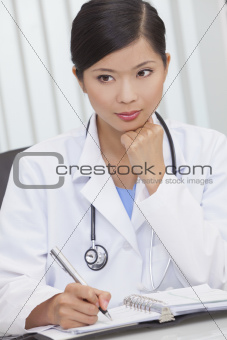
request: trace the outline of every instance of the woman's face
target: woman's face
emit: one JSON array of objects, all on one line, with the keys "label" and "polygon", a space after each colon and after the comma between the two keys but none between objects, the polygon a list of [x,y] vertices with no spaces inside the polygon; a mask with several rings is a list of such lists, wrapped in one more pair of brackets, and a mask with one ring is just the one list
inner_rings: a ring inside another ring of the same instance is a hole
[{"label": "woman's face", "polygon": [[[144,38],[141,38],[129,46],[108,55],[84,71],[84,77],[83,82],[79,82],[82,89],[88,96],[91,104],[98,116],[98,119],[102,126],[107,126],[107,124],[116,130],[123,133],[130,130],[135,130],[143,125],[149,117],[156,109],[162,97],[163,87],[166,77],[171,56],[167,53],[167,66],[165,70],[161,56],[155,53],[151,46]],[[126,121],[121,118],[117,114],[124,112],[138,111],[141,110],[140,114],[132,120]],[[143,62],[144,66],[137,66]],[[73,72],[76,76],[74,66]],[[99,70],[101,69],[109,69],[107,70]]]}]

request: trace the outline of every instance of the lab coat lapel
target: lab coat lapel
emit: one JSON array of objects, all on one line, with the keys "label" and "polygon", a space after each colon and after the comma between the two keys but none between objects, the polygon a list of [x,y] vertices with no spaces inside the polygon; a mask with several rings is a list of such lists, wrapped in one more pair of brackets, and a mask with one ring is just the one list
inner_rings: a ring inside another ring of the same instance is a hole
[{"label": "lab coat lapel", "polygon": [[[149,194],[144,183],[140,180],[138,180],[136,189],[135,200],[132,217],[131,221],[136,231],[141,227],[144,222],[148,222],[146,218],[140,210],[137,205],[137,203],[149,197]],[[173,141],[175,149],[176,159],[176,164],[177,170],[181,165],[181,172],[183,172],[186,164],[187,164],[184,157],[183,152],[179,144],[175,131],[169,126],[167,122],[166,122],[171,134]],[[171,165],[172,167],[172,161],[169,142],[166,134],[164,131],[163,144],[163,154],[165,166],[169,165],[168,172],[170,173],[172,170]],[[153,118],[154,124],[162,125],[161,124],[154,113]],[[181,174],[176,173],[177,178],[181,178]]]},{"label": "lab coat lapel", "polygon": [[[81,156],[78,163],[79,168],[83,165],[89,165],[93,170],[95,165],[101,165],[105,169],[105,173],[101,175],[94,174],[93,172],[89,175],[82,175],[77,169],[72,175],[74,183],[75,182],[83,180],[85,183],[80,192],[100,213],[108,221],[115,227],[118,231],[130,244],[140,257],[140,254],[136,238],[135,232],[128,215],[123,205],[111,176],[108,172],[100,151],[100,147],[97,130],[95,114],[92,114],[88,135],[87,135]],[[96,223],[98,229],[98,216],[96,213],[97,225]]]},{"label": "lab coat lapel", "polygon": [[[81,192],[86,199],[95,206],[95,207],[119,232],[130,244],[139,255],[140,255],[138,248],[135,232],[132,225],[128,215],[119,196],[113,181],[110,175],[106,173],[105,175],[99,176],[92,176],[85,186],[82,188]],[[102,164],[100,158],[100,162],[97,164]]]}]

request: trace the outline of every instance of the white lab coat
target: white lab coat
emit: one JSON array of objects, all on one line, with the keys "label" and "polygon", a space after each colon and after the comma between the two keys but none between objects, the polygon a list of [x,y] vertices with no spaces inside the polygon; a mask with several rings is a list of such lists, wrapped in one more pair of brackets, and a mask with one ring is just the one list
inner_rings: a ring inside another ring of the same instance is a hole
[{"label": "white lab coat", "polygon": [[[36,306],[56,294],[63,291],[68,283],[74,281],[53,260],[49,253],[54,246],[58,246],[89,285],[110,292],[112,296],[109,308],[120,305],[124,297],[131,293],[142,293],[137,289],[140,283],[150,289],[149,262],[149,252],[151,232],[151,226],[157,235],[154,242],[152,264],[155,285],[161,279],[170,255],[174,261],[169,268],[161,289],[173,288],[201,284],[206,282],[212,287],[223,288],[227,280],[227,139],[225,135],[213,130],[194,126],[167,119],[166,123],[170,130],[176,150],[177,169],[181,165],[181,172],[188,172],[186,165],[212,165],[212,175],[206,167],[203,175],[199,170],[195,175],[165,174],[162,183],[153,195],[149,195],[144,183],[137,183],[133,212],[130,220],[116,189],[113,180],[107,171],[102,175],[83,175],[74,167],[71,174],[65,175],[64,185],[57,189],[21,189],[14,184],[12,170],[0,215],[0,332],[15,334],[25,333],[25,319]],[[91,165],[105,165],[100,153],[95,116],[93,113],[87,138],[83,126],[37,144],[25,151],[41,152],[59,152],[64,158],[64,165]],[[59,161],[54,157],[27,156],[20,160],[20,181],[24,184],[53,184],[58,182],[58,176],[54,173]],[[90,232],[90,206],[92,202],[96,209],[96,243],[105,247],[108,252],[108,264],[100,271],[91,271],[85,262],[84,254],[91,245]],[[164,134],[163,147],[165,166],[172,164],[169,145],[166,134]],[[185,180],[177,184],[169,184],[168,180],[181,179]],[[188,183],[188,179],[202,180],[196,184]],[[214,183],[200,184],[205,179]],[[154,114],[154,124],[160,124]]]}]

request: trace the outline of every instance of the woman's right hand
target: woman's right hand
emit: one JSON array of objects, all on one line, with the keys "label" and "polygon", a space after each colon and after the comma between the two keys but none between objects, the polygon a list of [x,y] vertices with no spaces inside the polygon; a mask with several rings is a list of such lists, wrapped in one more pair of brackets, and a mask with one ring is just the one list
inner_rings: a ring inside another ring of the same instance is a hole
[{"label": "woman's right hand", "polygon": [[48,310],[48,318],[51,322],[51,324],[56,324],[60,325],[63,329],[74,328],[82,326],[91,325],[95,323],[98,319],[97,315],[99,311],[98,307],[100,306],[105,311],[111,298],[111,294],[107,292],[96,289],[89,286],[85,286],[77,283],[69,283],[66,287],[64,292],[56,295],[52,298],[51,298]]}]

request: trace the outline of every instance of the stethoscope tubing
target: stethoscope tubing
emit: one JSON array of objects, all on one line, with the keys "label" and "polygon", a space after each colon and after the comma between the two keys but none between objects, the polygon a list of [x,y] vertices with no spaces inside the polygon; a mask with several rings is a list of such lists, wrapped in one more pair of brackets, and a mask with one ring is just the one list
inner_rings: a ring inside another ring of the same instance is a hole
[{"label": "stethoscope tubing", "polygon": [[[176,156],[174,144],[169,130],[165,122],[161,116],[156,112],[155,113],[158,119],[163,127],[168,139],[170,148],[172,163],[172,171],[175,176],[176,174]],[[152,264],[151,266],[152,260],[152,254],[154,238],[154,232],[152,227],[151,234],[151,239],[149,257],[149,264],[150,278],[152,289],[151,291],[154,291],[158,289],[161,285],[166,275],[168,269],[170,265],[171,259],[170,257],[167,264],[163,275],[162,278],[157,286],[155,287],[153,278],[152,269]]]},{"label": "stethoscope tubing", "polygon": [[[95,216],[95,208],[91,203],[91,237],[92,245],[91,249],[95,249],[95,247],[99,247],[103,250],[103,254],[105,253],[105,264],[98,269],[95,269],[95,265],[93,268],[93,264],[88,264],[88,263],[85,256],[85,260],[90,269],[95,270],[100,270],[106,265],[108,257],[108,254],[105,248],[99,245],[100,246],[95,246],[96,235]],[[175,149],[172,137],[168,128],[165,122],[161,116],[155,111],[156,116],[161,124],[167,136],[170,148],[172,163],[172,172],[175,176],[176,174],[176,158]],[[151,240],[149,256],[149,260],[150,264],[149,268],[150,274],[150,279],[152,288],[152,292],[158,289],[161,285],[165,277],[171,261],[171,258],[169,258],[167,265],[165,269],[164,274],[158,285],[155,287],[153,278],[152,269],[152,253],[154,238],[154,232],[152,227],[151,230]],[[86,137],[87,135],[90,124],[91,116],[90,118],[87,125],[86,132]]]}]

